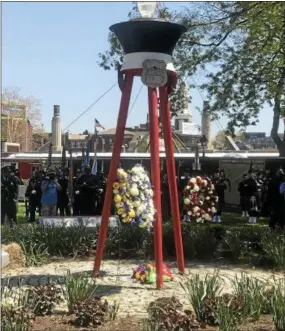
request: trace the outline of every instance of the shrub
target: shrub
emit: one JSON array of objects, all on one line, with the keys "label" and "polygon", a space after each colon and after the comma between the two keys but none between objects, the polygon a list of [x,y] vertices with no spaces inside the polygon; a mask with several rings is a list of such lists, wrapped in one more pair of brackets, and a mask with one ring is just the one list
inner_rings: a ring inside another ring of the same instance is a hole
[{"label": "shrub", "polygon": [[280,234],[274,233],[268,233],[263,237],[261,241],[261,245],[264,256],[267,261],[268,265],[272,267],[280,270],[284,270],[285,268],[285,236]]},{"label": "shrub", "polygon": [[279,281],[276,286],[274,295],[271,299],[273,315],[273,320],[276,330],[277,331],[284,331],[285,329],[285,286],[284,279],[283,281]]},{"label": "shrub", "polygon": [[234,331],[238,330],[237,327],[237,322],[235,312],[232,308],[230,304],[227,303],[223,300],[218,300],[216,309],[215,313],[215,317],[217,321],[218,325],[220,331]]},{"label": "shrub", "polygon": [[100,298],[96,297],[92,297],[88,298],[78,298],[73,304],[73,310],[75,314],[75,318],[74,323],[76,326],[85,327],[97,327],[103,324],[106,318],[108,311],[108,304],[106,300],[103,304]]},{"label": "shrub", "polygon": [[205,322],[209,325],[215,325],[219,324],[219,320],[220,318],[217,311],[219,307],[223,309],[223,306],[220,307],[219,304],[224,304],[228,306],[230,310],[233,319],[236,324],[240,322],[241,318],[241,307],[243,306],[244,302],[242,298],[227,294],[225,294],[220,297],[209,298],[205,300],[202,310],[202,314]]},{"label": "shrub", "polygon": [[206,300],[217,297],[220,293],[222,288],[222,283],[221,279],[218,274],[211,275],[209,274],[202,278],[198,273],[189,278],[185,283],[181,285],[185,292],[194,310],[197,317],[198,321],[203,322],[208,318],[204,314],[204,308]]},{"label": "shrub", "polygon": [[150,303],[148,309],[147,309],[149,317],[144,321],[143,327],[145,331],[172,331],[187,330],[191,331],[198,330],[200,325],[196,320],[193,314],[189,311],[182,312],[183,307],[179,300],[174,297],[168,298],[160,298]]},{"label": "shrub", "polygon": [[49,255],[48,252],[48,248],[43,247],[46,245],[42,244],[30,243],[25,245],[23,242],[20,242],[21,247],[25,256],[25,265],[28,267],[39,266],[45,264],[48,260]]},{"label": "shrub", "polygon": [[243,243],[241,239],[240,231],[227,231],[225,235],[222,239],[222,243],[224,248],[229,250],[231,254],[231,257],[234,262],[237,262],[240,258],[242,256],[243,250]]},{"label": "shrub", "polygon": [[240,278],[236,277],[231,281],[233,288],[233,294],[237,297],[242,298],[244,303],[242,309],[242,313],[245,318],[249,317],[255,320],[259,319],[265,306],[266,302],[265,292],[266,294],[266,283],[263,281],[253,277],[251,277],[243,273],[242,273]]},{"label": "shrub", "polygon": [[62,298],[61,293],[62,295],[61,289],[52,284],[47,284],[49,285],[40,285],[32,288],[29,292],[29,301],[31,309],[32,309],[35,316],[51,315],[52,314],[56,304],[59,304],[62,300]]},{"label": "shrub", "polygon": [[86,274],[71,274],[69,270],[67,274],[64,278],[63,287],[63,293],[68,304],[68,308],[70,313],[72,313],[74,304],[78,300],[86,300],[93,296],[95,292],[97,287],[95,281],[92,279],[88,278]]},{"label": "shrub", "polygon": [[19,288],[14,289],[2,288],[1,295],[1,330],[10,331],[29,331],[31,326],[31,322],[34,318],[33,312],[29,309],[28,300],[28,292]]}]

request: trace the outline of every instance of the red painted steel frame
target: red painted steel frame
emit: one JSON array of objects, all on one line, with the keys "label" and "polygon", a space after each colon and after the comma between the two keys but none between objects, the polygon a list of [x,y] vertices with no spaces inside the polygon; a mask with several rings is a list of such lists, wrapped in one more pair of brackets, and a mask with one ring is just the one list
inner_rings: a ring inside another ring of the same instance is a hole
[{"label": "red painted steel frame", "polygon": [[163,277],[162,270],[163,258],[162,235],[162,224],[161,201],[161,190],[159,150],[159,133],[158,110],[158,104],[157,93],[156,89],[148,88],[149,117],[150,133],[150,141],[151,163],[151,174],[152,184],[154,188],[154,204],[156,211],[154,223],[154,248],[155,252],[156,274],[156,285],[157,289],[161,289],[163,285]]},{"label": "red painted steel frame", "polygon": [[120,160],[120,155],[123,142],[125,128],[126,126],[128,111],[130,100],[133,83],[134,75],[132,72],[127,72],[126,75],[125,85],[122,92],[121,102],[119,112],[112,156],[108,177],[105,196],[103,209],[102,214],[102,218],[99,235],[94,266],[94,276],[97,276],[99,273],[101,263],[103,256],[104,246],[107,234],[108,226],[108,222],[110,215],[111,210],[111,206],[113,199],[113,184],[116,179],[117,170],[119,166]]},{"label": "red painted steel frame", "polygon": [[181,226],[181,222],[179,206],[179,202],[177,186],[176,173],[174,154],[174,150],[172,136],[172,131],[170,111],[170,105],[168,95],[168,90],[167,86],[159,88],[160,106],[160,113],[162,124],[163,133],[165,146],[166,156],[167,174],[169,186],[169,192],[171,192],[171,199],[170,199],[173,224],[173,228],[175,240],[176,255],[178,263],[179,272],[184,273],[185,268],[182,237]]}]

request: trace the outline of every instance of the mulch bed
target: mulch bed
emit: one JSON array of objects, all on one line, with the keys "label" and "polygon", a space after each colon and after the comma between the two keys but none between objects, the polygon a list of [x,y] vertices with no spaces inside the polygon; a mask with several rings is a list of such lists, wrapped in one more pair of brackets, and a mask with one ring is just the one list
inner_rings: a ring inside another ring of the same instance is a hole
[{"label": "mulch bed", "polygon": [[[73,326],[70,322],[72,316],[62,315],[53,315],[51,316],[37,317],[33,324],[32,331],[96,331],[141,331],[141,321],[134,316],[125,318],[118,318],[115,320],[97,328],[80,328]],[[272,317],[268,315],[263,315],[258,321],[239,327],[239,331],[274,331],[274,326],[272,321]],[[206,329],[202,329],[197,331],[217,331],[219,328],[206,326]]]}]

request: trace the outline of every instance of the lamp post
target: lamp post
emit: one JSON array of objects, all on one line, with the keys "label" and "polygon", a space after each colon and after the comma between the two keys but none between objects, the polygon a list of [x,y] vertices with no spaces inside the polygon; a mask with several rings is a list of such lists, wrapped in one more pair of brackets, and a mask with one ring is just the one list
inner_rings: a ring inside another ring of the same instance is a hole
[{"label": "lamp post", "polygon": [[166,161],[169,189],[172,195],[171,202],[171,210],[173,218],[173,228],[179,272],[184,272],[184,258],[182,241],[180,213],[179,206],[173,145],[169,96],[176,86],[177,76],[172,61],[172,54],[179,39],[187,29],[182,25],[159,19],[152,18],[156,6],[154,1],[138,3],[138,8],[143,18],[141,18],[112,25],[110,29],[117,37],[124,52],[124,60],[118,75],[119,84],[122,94],[114,142],[113,153],[110,166],[107,184],[101,224],[94,267],[94,276],[98,275],[103,254],[112,202],[112,187],[120,161],[120,157],[133,83],[135,76],[140,76],[143,84],[147,86],[148,95],[150,139],[151,159],[151,177],[154,190],[154,203],[156,211],[154,226],[154,245],[156,269],[156,285],[159,290],[163,284],[162,265],[163,260],[162,251],[162,227],[160,177],[158,103],[158,93],[160,100],[160,112],[166,155]]}]

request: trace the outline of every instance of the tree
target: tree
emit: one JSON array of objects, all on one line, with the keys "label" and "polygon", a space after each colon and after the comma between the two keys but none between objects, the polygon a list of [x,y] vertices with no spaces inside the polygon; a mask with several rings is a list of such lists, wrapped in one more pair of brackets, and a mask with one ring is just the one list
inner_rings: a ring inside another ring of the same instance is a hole
[{"label": "tree", "polygon": [[2,136],[2,140],[13,143],[20,143],[23,149],[28,150],[32,149],[33,141],[33,133],[41,130],[40,122],[41,118],[41,110],[39,101],[35,98],[31,96],[25,97],[20,94],[20,89],[17,88],[13,89],[5,89],[1,96],[2,98],[1,120],[2,126],[1,132]]},{"label": "tree", "polygon": [[[184,8],[179,12],[172,12],[163,6],[158,7],[156,15],[184,25],[188,29],[179,41],[173,55],[173,59],[178,75],[178,86],[171,98],[172,113],[179,111],[180,85],[186,77],[192,77],[197,74],[204,74],[206,80],[203,84],[195,85],[204,88],[208,94],[208,98],[213,119],[225,116],[228,120],[228,134],[234,135],[236,128],[244,129],[248,126],[257,124],[260,110],[265,104],[269,104],[273,110],[271,135],[276,144],[281,156],[285,156],[285,134],[283,140],[278,135],[280,117],[285,116],[285,103],[284,99],[285,83],[285,2],[251,2],[219,2],[191,3],[190,8]],[[99,54],[100,60],[99,65],[106,70],[117,67],[122,63],[123,53],[118,41],[113,34],[109,34],[109,49],[104,53]],[[135,7],[128,17],[136,16]]]},{"label": "tree", "polygon": [[[219,67],[217,71],[208,75],[209,81],[205,86],[209,94],[208,96],[211,101],[211,109],[213,116],[218,117],[225,116],[229,119],[228,126],[229,133],[234,133],[235,128],[244,128],[250,125],[257,125],[260,109],[266,104],[270,105],[273,111],[271,135],[279,151],[281,156],[285,156],[285,134],[282,140],[278,134],[280,117],[285,116],[285,2],[242,2],[226,3],[222,2],[214,5],[229,14],[230,21],[221,26],[217,26],[218,31],[226,35],[232,31],[232,35],[219,51]],[[238,23],[233,27],[233,20]]]},{"label": "tree", "polygon": [[219,131],[216,135],[212,142],[213,148],[216,150],[225,150],[226,148],[226,135],[224,131]]}]

